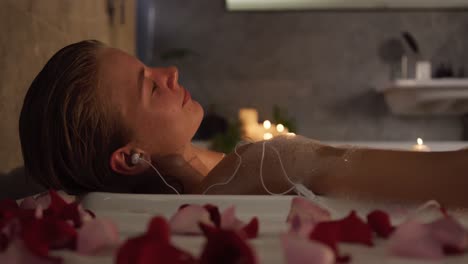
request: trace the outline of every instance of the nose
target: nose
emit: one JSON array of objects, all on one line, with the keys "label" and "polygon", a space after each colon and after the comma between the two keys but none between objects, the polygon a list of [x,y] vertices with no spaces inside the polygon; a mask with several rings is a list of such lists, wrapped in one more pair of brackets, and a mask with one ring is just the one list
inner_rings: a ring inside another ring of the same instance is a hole
[{"label": "nose", "polygon": [[173,66],[167,68],[168,76],[169,76],[167,80],[167,86],[171,89],[173,89],[178,86],[178,71],[177,67]]},{"label": "nose", "polygon": [[154,78],[158,80],[160,83],[164,85],[170,89],[176,89],[178,86],[178,71],[177,67],[173,66],[169,66],[171,67],[167,67],[153,68]]}]

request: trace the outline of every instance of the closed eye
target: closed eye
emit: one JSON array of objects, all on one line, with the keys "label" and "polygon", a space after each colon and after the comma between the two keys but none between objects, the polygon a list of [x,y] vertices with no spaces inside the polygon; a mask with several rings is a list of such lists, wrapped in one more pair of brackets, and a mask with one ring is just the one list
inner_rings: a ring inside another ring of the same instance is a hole
[{"label": "closed eye", "polygon": [[155,81],[153,79],[152,82],[152,86],[153,84],[152,89],[152,93],[153,93],[159,88]]}]

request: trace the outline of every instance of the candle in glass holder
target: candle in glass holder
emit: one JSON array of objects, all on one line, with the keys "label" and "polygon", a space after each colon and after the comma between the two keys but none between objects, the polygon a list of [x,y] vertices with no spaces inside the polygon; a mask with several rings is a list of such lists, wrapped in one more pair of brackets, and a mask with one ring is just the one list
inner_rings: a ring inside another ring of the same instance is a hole
[{"label": "candle in glass holder", "polygon": [[430,151],[430,148],[426,145],[423,144],[423,140],[420,138],[417,139],[417,144],[413,145],[412,148],[413,150],[418,151]]},{"label": "candle in glass holder", "polygon": [[244,125],[249,124],[257,124],[258,120],[258,111],[252,108],[241,108],[239,111],[239,118],[240,122]]}]

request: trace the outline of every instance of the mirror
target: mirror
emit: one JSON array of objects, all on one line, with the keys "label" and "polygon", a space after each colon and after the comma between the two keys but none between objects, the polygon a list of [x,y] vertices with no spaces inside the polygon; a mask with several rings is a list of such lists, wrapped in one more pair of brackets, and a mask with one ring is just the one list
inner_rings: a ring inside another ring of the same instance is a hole
[{"label": "mirror", "polygon": [[274,11],[297,10],[325,10],[370,9],[468,9],[468,0],[226,0],[226,6],[229,11]]}]

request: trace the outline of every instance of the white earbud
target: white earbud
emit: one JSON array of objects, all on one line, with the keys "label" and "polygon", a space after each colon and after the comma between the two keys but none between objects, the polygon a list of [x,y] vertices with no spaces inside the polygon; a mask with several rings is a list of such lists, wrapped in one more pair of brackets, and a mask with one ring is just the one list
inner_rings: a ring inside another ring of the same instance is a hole
[{"label": "white earbud", "polygon": [[141,162],[143,162],[150,166],[158,175],[163,182],[169,187],[177,194],[180,195],[180,194],[174,187],[167,183],[163,176],[161,174],[153,164],[149,161],[144,158],[143,158],[141,153],[135,153],[131,155],[131,157],[130,161],[132,165],[136,165],[140,163]]},{"label": "white earbud", "polygon": [[131,163],[132,165],[136,165],[140,162],[141,158],[141,154],[139,153],[135,153],[131,155]]}]

